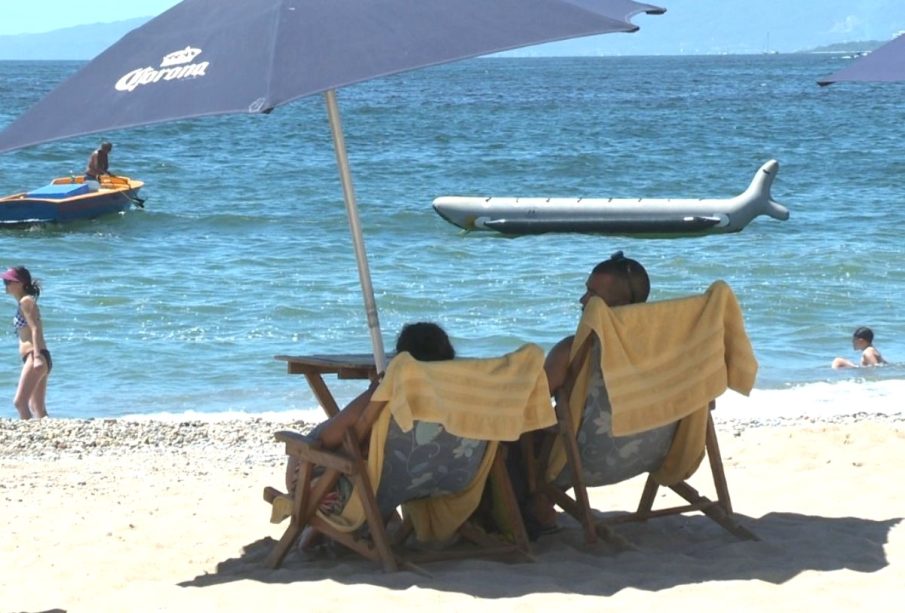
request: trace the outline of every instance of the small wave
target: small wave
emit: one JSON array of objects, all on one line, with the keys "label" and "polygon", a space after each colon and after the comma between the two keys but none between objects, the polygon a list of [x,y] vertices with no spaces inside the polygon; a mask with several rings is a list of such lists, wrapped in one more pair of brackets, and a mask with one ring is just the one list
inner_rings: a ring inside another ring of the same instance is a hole
[{"label": "small wave", "polygon": [[303,422],[313,424],[319,423],[325,419],[325,413],[320,407],[308,409],[299,409],[284,411],[266,411],[252,413],[244,411],[202,412],[191,410],[183,412],[161,412],[142,414],[130,414],[117,418],[124,421],[142,422],[157,421],[171,423],[190,421],[207,422],[246,421],[260,420],[265,422],[286,423],[292,423]]},{"label": "small wave", "polygon": [[748,398],[733,392],[726,392],[717,401],[717,418],[762,421],[789,419],[805,419],[822,420],[860,416],[905,416],[901,400],[905,391],[905,380],[870,381],[863,379],[852,379],[843,381],[810,383],[792,386],[786,389],[755,389]]}]

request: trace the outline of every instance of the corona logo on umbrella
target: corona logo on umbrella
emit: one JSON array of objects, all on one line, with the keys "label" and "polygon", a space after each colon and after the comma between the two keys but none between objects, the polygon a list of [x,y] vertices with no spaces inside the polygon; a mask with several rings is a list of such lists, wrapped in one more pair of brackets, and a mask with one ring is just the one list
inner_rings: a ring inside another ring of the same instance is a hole
[{"label": "corona logo on umbrella", "polygon": [[170,53],[163,57],[159,70],[149,66],[131,71],[119,79],[115,86],[115,90],[132,92],[139,86],[157,82],[162,79],[167,80],[193,78],[205,76],[209,62],[191,63],[196,57],[202,53],[201,49],[188,46],[186,48]]}]

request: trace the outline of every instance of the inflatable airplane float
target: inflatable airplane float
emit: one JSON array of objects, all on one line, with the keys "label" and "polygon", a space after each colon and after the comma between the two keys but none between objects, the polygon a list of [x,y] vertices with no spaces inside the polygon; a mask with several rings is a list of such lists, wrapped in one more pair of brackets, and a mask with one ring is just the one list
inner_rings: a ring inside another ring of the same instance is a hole
[{"label": "inflatable airplane float", "polygon": [[778,161],[770,160],[757,171],[749,187],[741,195],[726,199],[661,199],[476,197],[444,196],[433,200],[433,209],[447,221],[466,230],[491,230],[510,235],[566,232],[665,235],[693,235],[738,232],[757,216],[766,215],[779,220],[787,220],[790,214],[786,207],[772,200],[771,187],[779,168]]}]

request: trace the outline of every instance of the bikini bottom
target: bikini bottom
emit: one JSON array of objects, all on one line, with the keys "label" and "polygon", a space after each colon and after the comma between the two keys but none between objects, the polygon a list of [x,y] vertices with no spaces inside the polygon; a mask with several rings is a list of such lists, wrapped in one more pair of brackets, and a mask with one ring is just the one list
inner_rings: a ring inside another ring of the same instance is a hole
[{"label": "bikini bottom", "polygon": [[[50,353],[48,349],[44,349],[40,351],[47,365],[48,371],[48,375],[52,368],[52,361]],[[32,356],[34,352],[29,352],[22,357],[23,363],[27,362],[28,358]]]}]

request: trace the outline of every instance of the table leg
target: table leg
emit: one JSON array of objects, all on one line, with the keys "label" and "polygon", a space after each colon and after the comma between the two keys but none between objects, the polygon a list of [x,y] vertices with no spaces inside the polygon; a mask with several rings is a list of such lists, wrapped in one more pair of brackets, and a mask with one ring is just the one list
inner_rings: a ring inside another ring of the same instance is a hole
[{"label": "table leg", "polygon": [[304,374],[310,387],[313,391],[315,396],[327,414],[328,417],[332,417],[337,414],[340,410],[333,395],[332,395],[320,374],[315,372],[305,372]]}]

